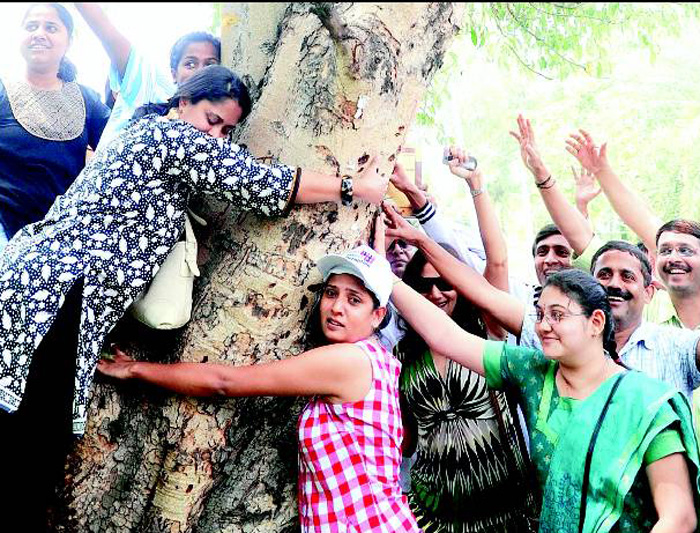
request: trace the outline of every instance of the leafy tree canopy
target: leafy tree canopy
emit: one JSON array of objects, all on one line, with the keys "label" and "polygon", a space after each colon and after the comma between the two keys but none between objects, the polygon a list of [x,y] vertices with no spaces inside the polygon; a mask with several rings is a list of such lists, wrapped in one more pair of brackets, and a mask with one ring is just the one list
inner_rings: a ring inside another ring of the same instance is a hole
[{"label": "leafy tree canopy", "polygon": [[[460,143],[476,156],[487,177],[487,186],[498,211],[509,245],[512,267],[527,277],[531,272],[528,247],[535,232],[550,219],[529,174],[521,162],[517,143],[507,133],[516,128],[515,117],[521,112],[532,120],[543,157],[569,199],[574,202],[574,185],[570,167],[576,162],[564,149],[565,139],[579,128],[588,129],[599,143],[608,141],[610,161],[622,180],[635,189],[663,221],[680,216],[700,220],[700,154],[695,148],[700,140],[700,74],[698,8],[694,5],[670,4],[508,4],[469,4],[464,29],[446,58],[422,106],[408,141],[422,149],[426,181],[447,216],[475,228],[474,208],[464,185],[450,175],[440,161],[441,146]],[[594,229],[603,239],[621,238],[636,242],[636,237],[621,222],[602,195],[591,203],[590,211]]]}]

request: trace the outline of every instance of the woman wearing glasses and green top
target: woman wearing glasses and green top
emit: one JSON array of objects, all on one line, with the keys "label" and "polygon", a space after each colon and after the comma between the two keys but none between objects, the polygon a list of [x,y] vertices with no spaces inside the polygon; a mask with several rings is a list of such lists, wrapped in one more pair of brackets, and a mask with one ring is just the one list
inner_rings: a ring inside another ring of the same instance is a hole
[{"label": "woman wearing glasses and green top", "polygon": [[[513,387],[520,398],[529,432],[531,456],[543,497],[539,532],[693,532],[697,526],[699,456],[687,398],[664,383],[616,363],[612,317],[605,290],[592,276],[581,271],[565,270],[548,278],[537,305],[537,332],[544,351],[522,348],[486,340],[463,331],[450,318],[398,279],[391,296],[398,310],[430,347],[483,376],[493,388]],[[387,208],[389,223],[388,236],[414,244],[422,251],[441,276],[478,306],[483,295],[494,297],[485,280]],[[505,293],[499,293],[497,305],[490,301],[488,306],[506,329],[516,329],[523,320],[525,306]]]}]

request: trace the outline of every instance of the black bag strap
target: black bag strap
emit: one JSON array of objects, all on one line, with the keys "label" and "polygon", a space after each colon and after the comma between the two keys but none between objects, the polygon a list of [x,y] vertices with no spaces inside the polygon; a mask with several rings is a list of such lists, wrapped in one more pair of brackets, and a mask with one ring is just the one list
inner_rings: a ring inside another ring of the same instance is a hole
[{"label": "black bag strap", "polygon": [[594,448],[601,427],[613,397],[627,372],[619,374],[615,382],[603,407],[593,432],[586,456],[581,493],[579,529],[579,533],[582,533],[585,521],[587,499],[587,495],[589,484],[589,478],[590,470]]},{"label": "black bag strap", "polygon": [[523,464],[523,468],[519,468],[517,459],[514,451],[509,448],[510,438],[505,425],[505,421],[498,397],[494,390],[489,389],[489,397],[495,412],[500,435],[503,443],[505,457],[508,468],[515,472],[519,472],[523,484],[522,486],[526,493],[526,502],[533,506],[535,516],[524,516],[528,532],[536,533],[538,529],[538,523],[536,510],[539,506],[539,488],[534,480],[535,471],[528,452],[521,426],[519,417],[513,401],[507,391],[503,391],[507,406],[512,417],[515,433],[516,445],[519,450]]}]

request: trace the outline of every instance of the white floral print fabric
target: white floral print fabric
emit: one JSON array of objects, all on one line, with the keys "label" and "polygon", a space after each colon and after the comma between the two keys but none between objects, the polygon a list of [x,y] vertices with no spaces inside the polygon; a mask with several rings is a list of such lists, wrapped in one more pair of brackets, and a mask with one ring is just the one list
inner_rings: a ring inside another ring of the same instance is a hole
[{"label": "white floral print fabric", "polygon": [[188,199],[193,192],[209,193],[231,202],[238,210],[249,210],[267,216],[282,215],[293,197],[296,170],[286,166],[269,166],[258,163],[247,150],[226,140],[213,138],[182,121],[151,115],[135,122],[95,156],[63,196],[58,197],[43,221],[27,226],[14,237],[0,256],[0,407],[10,412],[18,409],[24,389],[33,352],[49,329],[68,291],[76,280],[84,280],[74,399],[73,428],[78,435],[84,432],[87,398],[104,338],[155,274],[183,230]]}]

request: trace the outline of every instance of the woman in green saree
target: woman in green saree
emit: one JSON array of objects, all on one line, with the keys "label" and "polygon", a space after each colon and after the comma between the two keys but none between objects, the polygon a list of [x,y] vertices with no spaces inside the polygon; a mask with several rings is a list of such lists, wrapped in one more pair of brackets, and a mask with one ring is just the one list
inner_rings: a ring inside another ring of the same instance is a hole
[{"label": "woman in green saree", "polygon": [[[512,387],[519,396],[529,430],[531,455],[542,492],[543,505],[540,516],[540,532],[634,532],[695,532],[700,505],[698,444],[692,428],[690,408],[685,397],[662,382],[617,365],[610,307],[605,290],[591,275],[567,269],[548,278],[537,305],[536,328],[544,352],[487,341],[463,331],[443,313],[397,279],[392,295],[396,308],[433,350],[446,354],[460,364],[485,376],[492,388]],[[418,246],[446,280],[461,292],[479,289],[472,276],[464,273],[467,268],[388,209],[389,235]],[[523,320],[523,305],[504,294],[503,315],[495,317],[504,324]],[[465,285],[464,278],[473,282]]]}]

